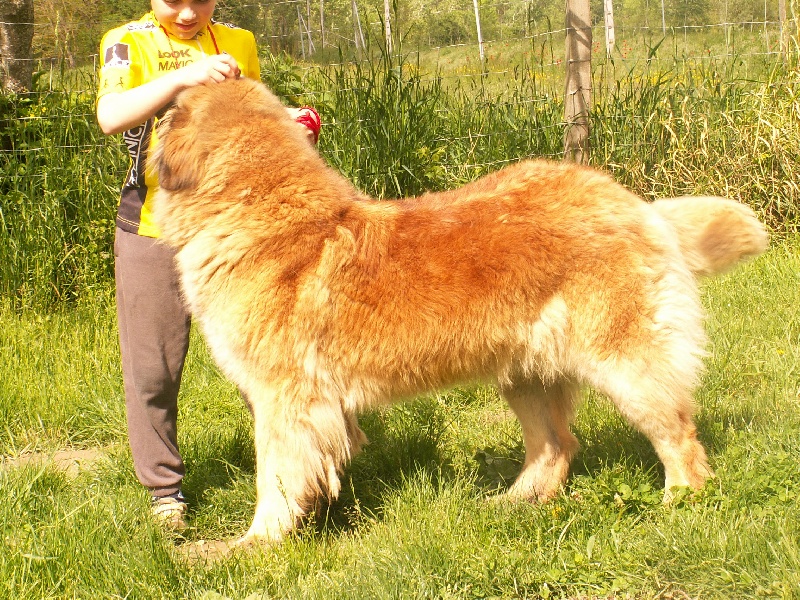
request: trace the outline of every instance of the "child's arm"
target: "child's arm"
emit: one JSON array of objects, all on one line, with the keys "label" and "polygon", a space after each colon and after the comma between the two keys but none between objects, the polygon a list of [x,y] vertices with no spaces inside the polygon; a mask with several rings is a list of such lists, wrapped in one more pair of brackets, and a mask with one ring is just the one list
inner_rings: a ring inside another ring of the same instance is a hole
[{"label": "child's arm", "polygon": [[171,101],[182,90],[192,86],[222,82],[226,79],[239,77],[240,70],[236,60],[228,54],[218,54],[181,68],[159,78],[123,92],[112,92],[101,97],[97,104],[97,118],[102,131],[108,135],[122,132],[145,122]]}]

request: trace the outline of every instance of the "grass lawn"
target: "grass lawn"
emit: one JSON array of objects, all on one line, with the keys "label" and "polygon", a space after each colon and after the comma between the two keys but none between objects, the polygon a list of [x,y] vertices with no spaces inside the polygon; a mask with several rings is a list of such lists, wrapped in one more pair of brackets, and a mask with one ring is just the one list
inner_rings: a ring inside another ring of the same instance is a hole
[{"label": "grass lawn", "polygon": [[[704,383],[698,394],[698,427],[718,477],[699,493],[684,496],[667,508],[660,503],[663,472],[649,443],[624,423],[606,400],[590,392],[574,427],[582,445],[565,492],[551,503],[510,505],[491,500],[493,490],[505,488],[518,470],[523,452],[518,424],[491,388],[461,389],[363,416],[362,426],[372,442],[345,471],[341,498],[286,542],[209,563],[187,561],[180,549],[186,542],[231,538],[246,531],[255,501],[251,423],[235,389],[217,374],[199,335],[192,342],[182,391],[180,440],[188,471],[184,489],[192,507],[186,539],[174,539],[150,523],[147,496],[135,480],[127,447],[113,303],[102,295],[65,313],[17,312],[0,307],[0,453],[7,458],[0,469],[0,598],[56,598],[355,598],[800,598],[800,312],[800,238],[777,241],[766,255],[726,276],[702,284],[711,341]],[[90,449],[93,459],[68,472],[53,462],[18,463],[9,459],[32,453]]]}]

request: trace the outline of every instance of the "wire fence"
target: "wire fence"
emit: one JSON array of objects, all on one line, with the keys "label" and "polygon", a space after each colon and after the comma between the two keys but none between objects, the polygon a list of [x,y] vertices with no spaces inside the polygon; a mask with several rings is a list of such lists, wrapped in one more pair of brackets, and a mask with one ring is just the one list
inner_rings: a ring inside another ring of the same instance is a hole
[{"label": "wire fence", "polygon": [[[394,3],[391,11],[344,0],[282,0],[275,2],[262,1],[243,4],[220,1],[219,16],[254,31],[261,47],[275,53],[285,52],[312,68],[319,64],[329,65],[341,59],[357,60],[365,42],[386,39],[386,29],[391,29],[390,44],[431,57],[432,67],[448,71],[447,57],[457,52],[472,67],[479,66],[500,73],[535,58],[541,67],[560,67],[563,56],[564,4],[547,0],[512,0],[474,4],[466,0],[422,0]],[[664,49],[647,58],[658,61],[693,60],[739,60],[744,59],[785,60],[788,52],[797,51],[798,25],[794,2],[788,15],[781,15],[780,0],[763,1],[724,0],[712,6],[708,0],[670,0],[669,4],[640,0],[619,2],[613,17],[615,47],[606,49],[602,40],[607,39],[602,9],[594,6],[593,33],[595,58],[612,58],[618,61],[636,60],[659,44]],[[32,26],[34,53],[33,61],[37,69],[49,70],[95,66],[97,61],[96,49],[103,32],[125,21],[120,17],[98,16],[97,10],[63,3],[61,11],[41,1],[34,23],[1,23],[10,27]],[[469,67],[452,76],[470,77]],[[503,56],[507,48],[516,56]]]},{"label": "wire fence", "polygon": [[[468,0],[420,1],[399,6],[397,2],[386,12],[343,0],[284,0],[277,2],[219,3],[218,14],[222,20],[237,21],[255,33],[264,57],[290,56],[293,76],[308,102],[322,101],[336,91],[330,86],[342,83],[330,77],[309,77],[313,73],[360,63],[377,45],[388,44],[416,69],[422,81],[439,80],[451,88],[472,88],[475,94],[490,92],[519,105],[534,105],[560,98],[564,87],[564,27],[554,26],[563,22],[563,5],[546,0],[518,0],[469,4]],[[613,18],[612,46],[607,44],[609,17],[595,7],[592,31],[592,89],[596,98],[644,65],[649,72],[679,68],[695,87],[714,85],[718,73],[728,80],[767,81],[773,68],[792,65],[797,53],[798,23],[792,2],[790,16],[781,15],[780,0],[748,4],[730,0],[713,7],[706,1],[677,0],[668,4],[642,0],[637,4],[620,2]],[[104,31],[121,23],[120,17],[87,19],[80,12],[40,11],[33,26],[34,52],[33,63],[36,83],[32,95],[61,91],[92,96],[98,62],[96,47]],[[64,115],[14,115],[17,120],[93,118],[87,111]],[[748,19],[729,19],[735,11]],[[369,122],[362,119],[360,125],[368,128]],[[491,135],[479,131],[467,135]],[[628,115],[616,116],[621,123]]]},{"label": "wire fence", "polygon": [[[310,0],[239,5],[230,13],[222,0],[217,4],[220,19],[239,23],[256,33],[262,58],[262,77],[286,102],[315,104],[324,115],[320,150],[327,161],[367,194],[383,198],[451,188],[525,156],[560,158],[564,155],[566,79],[564,6],[549,7],[546,0],[514,0],[484,4],[462,0],[439,0],[417,8],[391,6],[389,29],[382,11],[344,0]],[[681,12],[656,0],[627,0],[639,3],[639,11],[621,3],[615,16],[613,36],[608,36],[602,11],[593,11],[591,56],[591,161],[643,196],[660,197],[696,193],[722,194],[749,202],[775,230],[797,231],[800,223],[800,183],[795,170],[800,158],[800,78],[796,14],[780,19],[768,3],[745,19],[741,0],[728,0],[742,18],[727,19],[724,5],[712,11],[705,0],[690,1],[707,9]],[[129,158],[118,136],[103,136],[95,120],[94,107],[99,40],[105,30],[135,18],[76,17],[54,11],[36,16],[34,28],[33,84],[29,93],[0,93],[0,297],[11,297],[20,306],[53,306],[107,288],[113,272],[112,247],[114,210]],[[391,29],[391,49],[385,35]]]}]

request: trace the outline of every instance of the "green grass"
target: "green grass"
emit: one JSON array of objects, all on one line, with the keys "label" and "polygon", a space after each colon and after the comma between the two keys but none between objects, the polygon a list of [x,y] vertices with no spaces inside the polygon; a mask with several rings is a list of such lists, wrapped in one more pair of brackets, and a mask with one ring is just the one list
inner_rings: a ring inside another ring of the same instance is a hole
[{"label": "green grass", "polygon": [[[590,392],[573,428],[582,445],[564,494],[549,503],[509,505],[488,500],[494,490],[504,488],[515,475],[523,455],[518,425],[491,388],[462,389],[363,415],[362,425],[372,442],[345,470],[341,499],[278,547],[266,547],[207,565],[187,563],[175,549],[178,542],[149,523],[147,497],[134,478],[127,448],[112,301],[108,298],[44,317],[33,311],[0,310],[0,453],[12,456],[25,449],[101,448],[103,459],[74,478],[49,465],[6,468],[0,474],[0,597],[27,598],[525,598],[597,597],[644,598],[800,598],[800,453],[799,364],[800,240],[790,235],[753,263],[702,285],[711,342],[705,379],[698,395],[698,427],[718,477],[701,491],[665,508],[660,501],[663,472],[648,442],[625,423],[605,399]],[[254,497],[251,420],[232,386],[220,377],[198,335],[192,339],[181,399],[180,441],[189,472],[184,487],[191,503],[189,540],[229,538],[244,533],[252,513]]]},{"label": "green grass", "polygon": [[76,300],[80,296],[107,287],[113,272],[111,250],[116,199],[125,168],[119,140],[103,136],[95,122],[92,93],[53,91],[29,96],[16,96],[0,92],[0,176],[0,297],[12,299],[18,306],[43,307]]}]

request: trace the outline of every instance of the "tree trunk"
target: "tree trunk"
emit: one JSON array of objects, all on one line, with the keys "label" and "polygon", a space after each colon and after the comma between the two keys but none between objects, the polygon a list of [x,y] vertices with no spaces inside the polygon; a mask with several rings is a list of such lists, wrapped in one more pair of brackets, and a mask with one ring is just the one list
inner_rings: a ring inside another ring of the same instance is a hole
[{"label": "tree trunk", "polygon": [[1,0],[0,5],[0,88],[16,93],[29,91],[32,85],[33,62],[32,57],[32,44],[34,24],[34,7],[33,0]]}]

